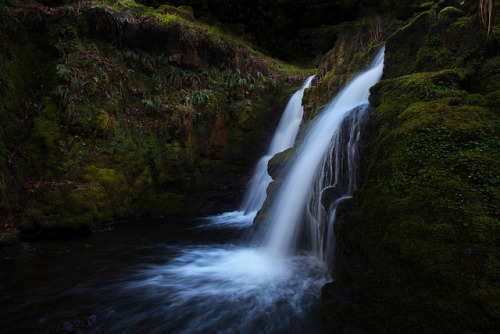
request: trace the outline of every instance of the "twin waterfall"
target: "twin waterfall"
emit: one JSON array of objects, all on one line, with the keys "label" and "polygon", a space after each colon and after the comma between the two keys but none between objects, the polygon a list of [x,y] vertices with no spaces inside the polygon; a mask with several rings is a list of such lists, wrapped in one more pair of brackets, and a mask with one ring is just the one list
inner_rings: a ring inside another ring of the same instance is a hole
[{"label": "twin waterfall", "polygon": [[[328,333],[320,318],[319,295],[320,288],[331,279],[325,266],[331,262],[334,242],[333,225],[337,204],[351,195],[356,186],[356,170],[358,143],[363,112],[368,102],[369,88],[381,78],[383,62],[383,49],[370,68],[353,79],[311,124],[295,145],[296,157],[285,174],[279,177],[265,208],[259,217],[264,219],[261,238],[252,241],[242,236],[253,235],[252,222],[266,198],[266,189],[272,180],[267,173],[267,161],[276,153],[293,146],[304,111],[301,105],[303,90],[311,85],[311,77],[292,98],[283,115],[268,153],[259,162],[240,210],[202,219],[201,224],[184,230],[185,238],[173,243],[161,243],[155,249],[162,250],[169,261],[157,261],[164,256],[150,256],[151,263],[140,270],[131,281],[119,287],[118,291],[126,291],[112,303],[125,305],[115,313],[127,320],[122,322],[112,322],[111,333],[151,331],[151,325],[155,326],[153,333],[164,333]],[[296,252],[298,234],[303,242],[311,246],[312,251]]]},{"label": "twin waterfall", "polygon": [[[308,129],[299,145],[297,157],[283,176],[276,194],[272,197],[271,205],[266,215],[265,230],[262,243],[270,257],[276,259],[285,258],[295,252],[299,231],[303,228],[302,223],[306,224],[305,234],[309,237],[312,250],[323,262],[331,261],[328,256],[333,246],[333,223],[336,207],[342,200],[351,196],[356,186],[357,153],[360,134],[360,121],[368,104],[369,89],[382,77],[384,54],[384,48],[382,48],[369,68],[355,77],[324,109]],[[245,198],[244,205],[247,212],[258,210],[265,198],[265,188],[271,179],[267,174],[265,167],[270,157],[275,153],[293,145],[288,143],[278,148],[273,145],[283,133],[287,133],[285,121],[289,118],[285,111],[269,153],[259,163],[258,170],[262,169],[266,175],[254,175],[249,193]],[[297,108],[297,103],[294,98],[299,99],[305,87],[310,86],[310,77],[300,91],[292,99],[294,106],[289,108]],[[300,121],[294,118],[289,126],[294,129],[294,134],[288,136],[287,140],[294,138]],[[330,207],[324,209],[321,199],[324,192],[331,195],[328,199]]]},{"label": "twin waterfall", "polygon": [[[333,228],[337,205],[355,191],[360,127],[368,101],[369,88],[382,76],[383,54],[382,49],[369,69],[355,77],[300,135],[300,140],[294,143],[303,115],[301,103],[304,90],[311,85],[311,77],[292,98],[284,113],[267,155],[259,162],[240,211],[208,217],[176,221],[169,219],[162,223],[125,224],[111,234],[101,233],[63,247],[40,244],[37,257],[32,246],[23,246],[19,261],[4,260],[9,270],[0,271],[0,303],[10,306],[0,310],[0,318],[8,321],[1,332],[59,332],[67,329],[111,333],[209,333],[274,334],[329,333],[321,318],[319,290],[331,279],[326,267],[330,267],[334,244]],[[266,189],[272,180],[267,173],[267,163],[274,154],[293,146],[295,160],[291,161],[283,175],[278,175],[266,201]],[[27,267],[34,268],[41,280],[32,280],[31,276],[21,275]],[[257,240],[247,238],[255,235],[252,225],[258,210],[259,226]],[[306,251],[296,251],[298,243],[301,248],[308,247]],[[75,260],[79,270],[74,270]]]}]

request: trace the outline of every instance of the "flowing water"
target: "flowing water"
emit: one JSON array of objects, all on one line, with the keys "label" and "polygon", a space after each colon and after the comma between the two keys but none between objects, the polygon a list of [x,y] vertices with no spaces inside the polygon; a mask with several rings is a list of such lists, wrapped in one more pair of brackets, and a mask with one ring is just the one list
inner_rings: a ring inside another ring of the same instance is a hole
[{"label": "flowing water", "polygon": [[301,223],[304,219],[304,213],[308,202],[310,202],[312,185],[320,173],[321,164],[335,135],[339,130],[341,124],[346,116],[360,105],[368,104],[369,90],[382,76],[384,55],[383,47],[368,70],[359,74],[344,88],[338,94],[332,101],[321,113],[307,131],[298,152],[297,157],[284,177],[281,184],[277,195],[273,197],[273,201],[268,213],[268,229],[263,242],[271,258],[285,258],[294,252],[298,233]]},{"label": "flowing water", "polygon": [[252,225],[251,217],[236,213],[193,220],[174,221],[156,220],[126,223],[115,227],[113,231],[102,231],[86,238],[63,242],[23,243],[13,248],[0,250],[0,333],[64,333],[73,328],[74,332],[88,333],[325,333],[320,317],[318,292],[325,281],[325,275],[316,258],[308,254],[300,254],[285,261],[277,263],[265,256],[261,249],[251,245],[247,240],[251,239]]},{"label": "flowing water", "polygon": [[290,99],[283,113],[270,145],[268,152],[258,162],[248,186],[243,199],[240,210],[248,214],[255,214],[261,207],[266,197],[266,190],[269,184],[272,180],[267,171],[267,166],[269,161],[275,154],[283,151],[293,146],[303,115],[302,99],[304,90],[310,86],[314,75],[307,79],[303,85]]},{"label": "flowing water", "polygon": [[368,104],[356,107],[348,113],[333,136],[328,150],[319,166],[318,174],[314,178],[310,193],[309,199],[306,204],[304,222],[308,228],[303,232],[309,236],[309,247],[314,254],[326,264],[329,268],[333,268],[333,252],[335,243],[334,232],[334,224],[338,205],[347,199],[351,198],[358,185],[358,169],[362,124],[365,118]]},{"label": "flowing water", "polygon": [[[341,93],[311,127],[321,136],[307,134],[305,142],[316,141],[320,147],[305,150],[307,158],[297,160],[288,177],[294,181],[284,181],[283,192],[293,193],[292,199],[282,196],[273,212],[273,221],[264,245],[254,242],[252,221],[263,199],[249,200],[242,206],[244,210],[211,217],[188,220],[168,221],[161,219],[128,223],[117,226],[113,231],[101,231],[86,238],[63,242],[25,243],[0,250],[0,333],[325,333],[319,310],[319,293],[321,286],[329,280],[322,258],[313,252],[299,252],[294,249],[292,237],[310,197],[313,181],[333,135],[348,111],[365,102],[369,88],[380,73],[379,59],[375,64],[377,74],[370,70],[362,75],[364,84],[360,85],[356,78],[346,89],[354,90]],[[292,143],[298,130],[288,135]],[[298,171],[304,174],[298,179],[292,178]],[[314,160],[305,166],[303,160]],[[292,226],[282,223],[286,218]],[[298,101],[298,113],[303,112]]]}]

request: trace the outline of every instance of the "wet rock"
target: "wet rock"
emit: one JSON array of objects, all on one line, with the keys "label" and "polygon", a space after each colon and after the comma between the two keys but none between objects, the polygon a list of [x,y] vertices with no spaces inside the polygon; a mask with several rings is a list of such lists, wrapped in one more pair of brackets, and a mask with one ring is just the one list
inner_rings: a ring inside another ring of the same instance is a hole
[{"label": "wet rock", "polygon": [[327,188],[326,188],[322,191],[321,198],[321,202],[323,206],[327,211],[332,203],[337,199],[343,196],[342,191],[339,186],[332,186]]}]

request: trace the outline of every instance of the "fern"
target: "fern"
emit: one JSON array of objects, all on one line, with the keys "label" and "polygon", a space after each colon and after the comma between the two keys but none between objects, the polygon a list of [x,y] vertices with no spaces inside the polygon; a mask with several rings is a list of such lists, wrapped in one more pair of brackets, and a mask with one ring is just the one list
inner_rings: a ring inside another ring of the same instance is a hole
[{"label": "fern", "polygon": [[56,67],[57,71],[56,74],[60,77],[64,79],[66,81],[70,81],[72,76],[71,75],[71,71],[63,64],[58,64]]},{"label": "fern", "polygon": [[64,99],[68,96],[69,92],[66,86],[64,85],[59,85],[56,87],[55,94],[58,96],[62,99]]},{"label": "fern", "polygon": [[202,91],[196,91],[190,95],[190,100],[193,104],[198,105],[202,105],[206,103],[210,98],[210,97],[206,92]]},{"label": "fern", "polygon": [[162,102],[160,97],[159,96],[155,96],[152,100],[148,99],[142,99],[144,100],[140,101],[148,107],[150,107],[155,110],[160,110],[162,106]]}]

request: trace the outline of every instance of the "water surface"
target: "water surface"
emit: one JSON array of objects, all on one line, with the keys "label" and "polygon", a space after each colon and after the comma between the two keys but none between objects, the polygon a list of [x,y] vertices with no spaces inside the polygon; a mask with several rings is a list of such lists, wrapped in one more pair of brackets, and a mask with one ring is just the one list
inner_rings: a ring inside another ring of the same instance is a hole
[{"label": "water surface", "polygon": [[71,331],[85,333],[320,333],[325,331],[319,315],[319,290],[327,280],[323,265],[307,253],[295,255],[280,261],[270,259],[265,251],[251,245],[252,216],[245,216],[238,211],[214,217],[177,221],[159,219],[131,222],[116,226],[113,230],[97,232],[86,238],[62,242],[24,243],[0,251],[0,326],[2,333],[42,333]]}]

